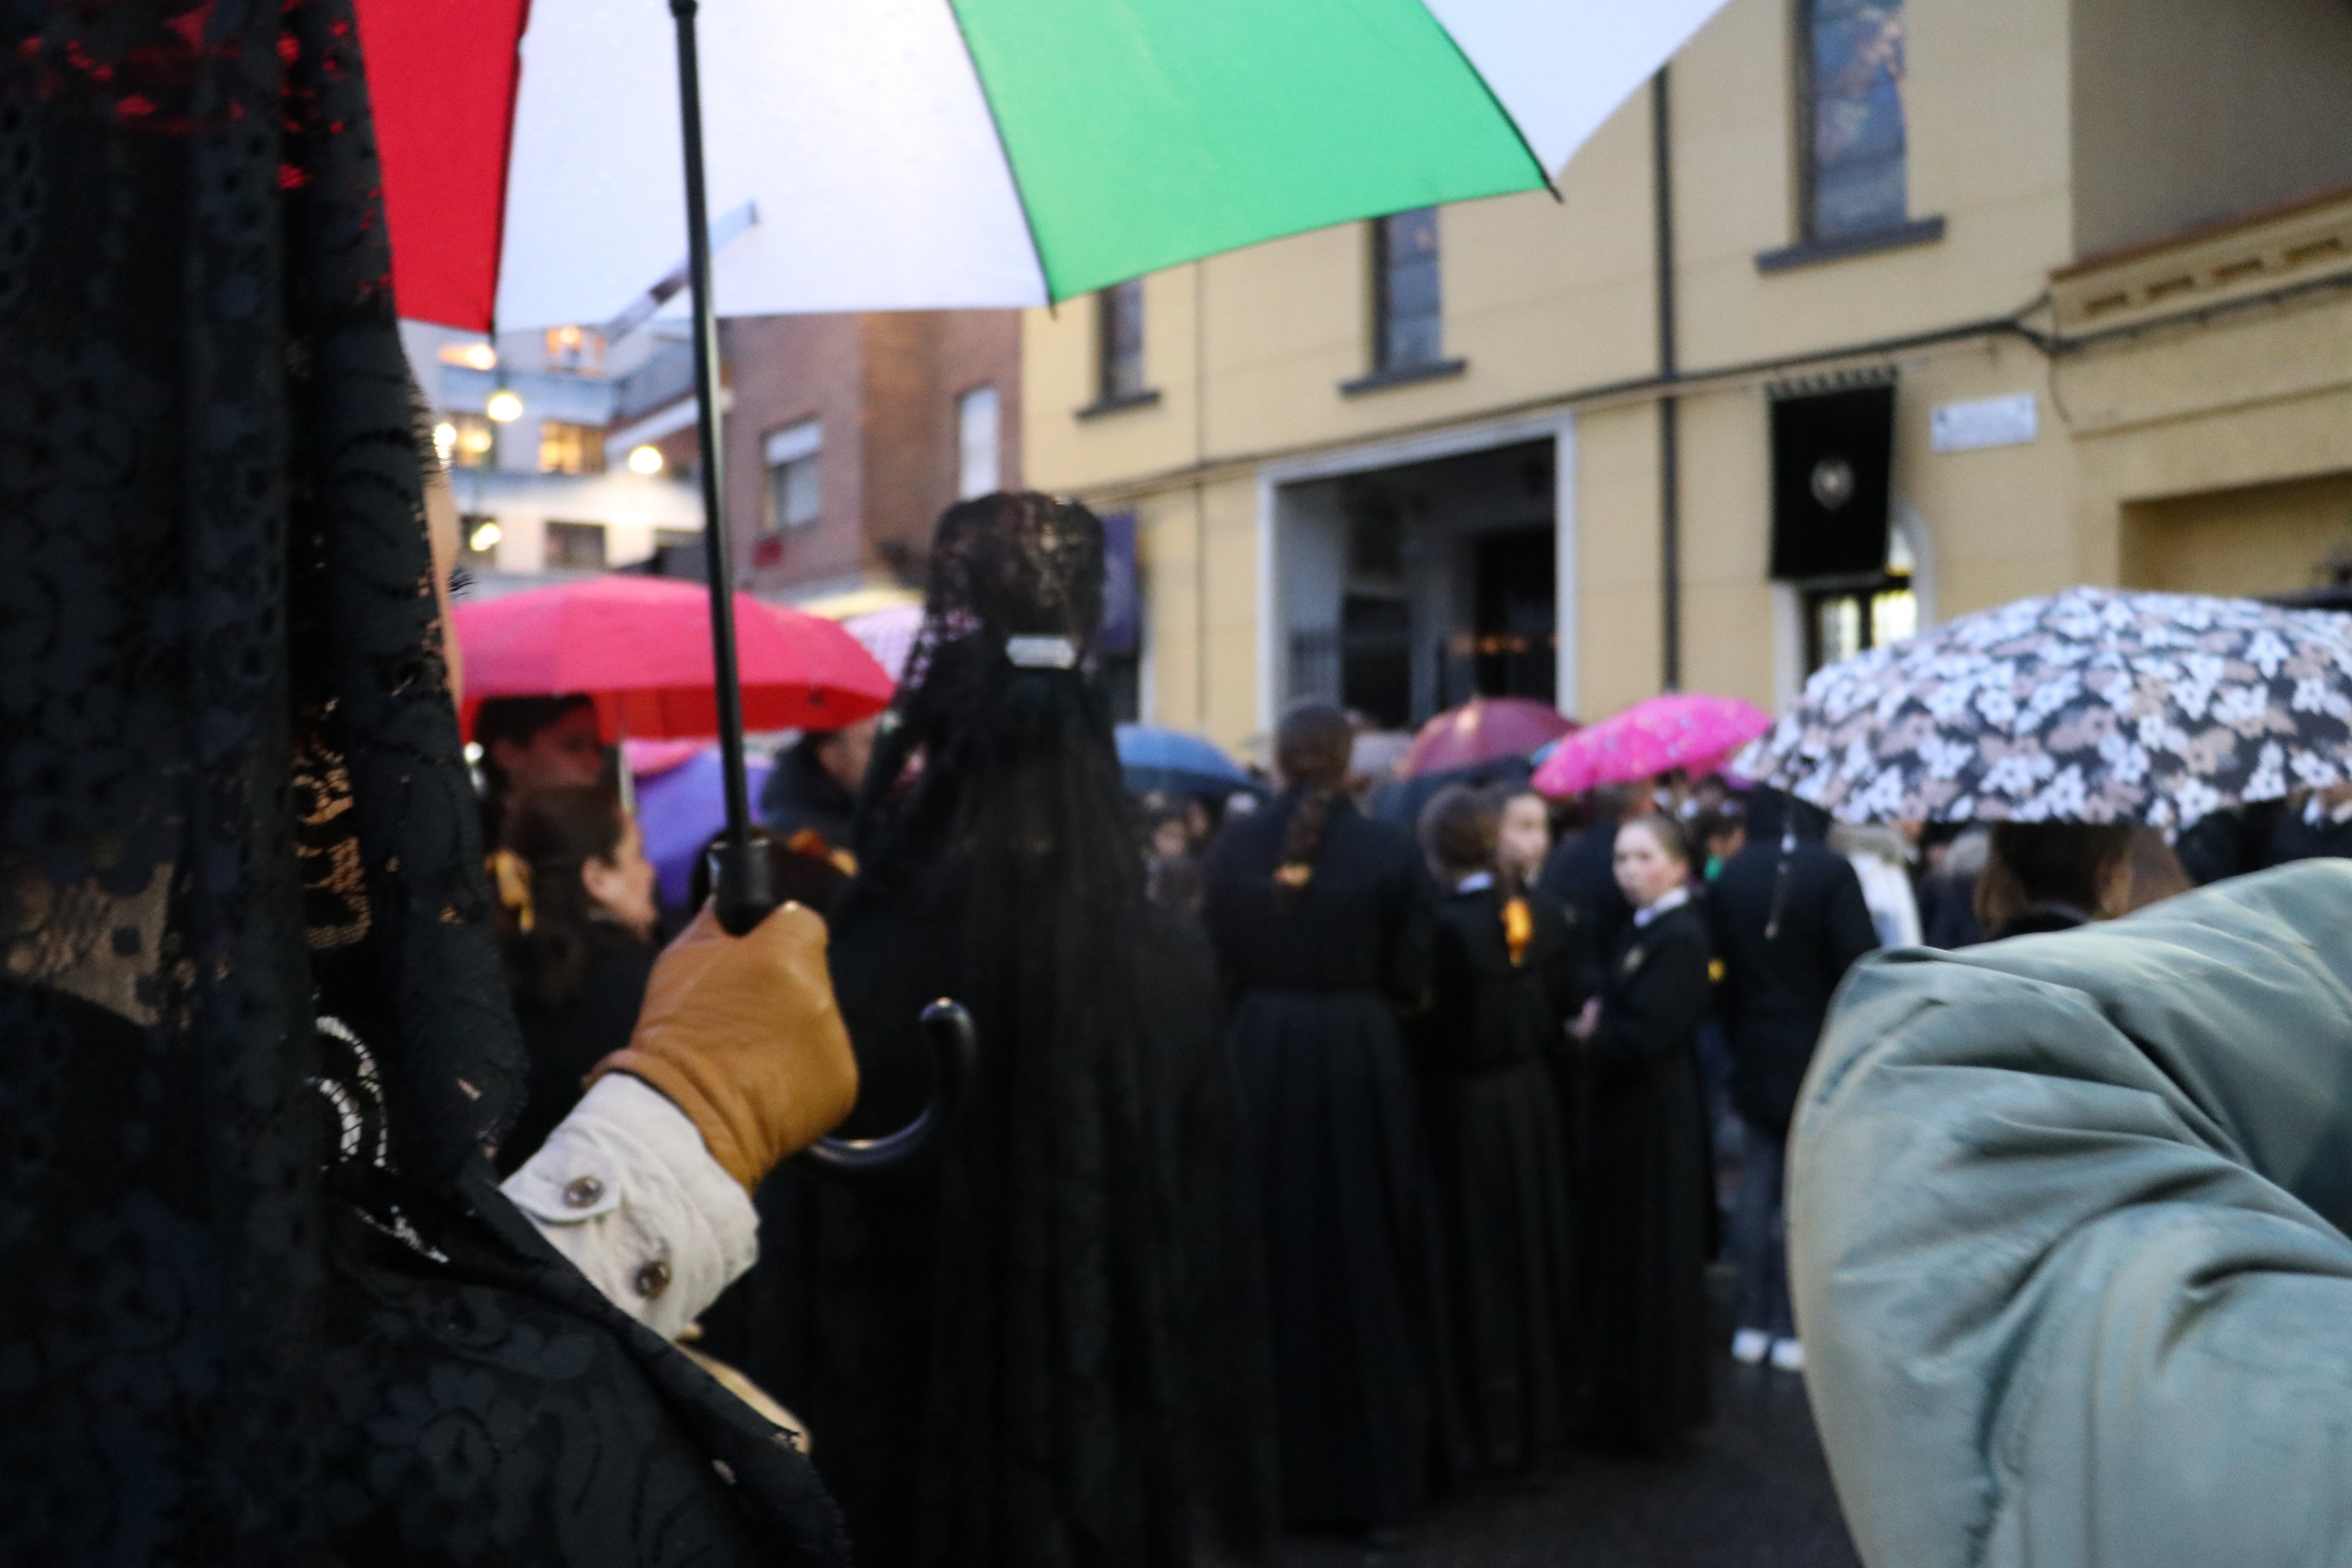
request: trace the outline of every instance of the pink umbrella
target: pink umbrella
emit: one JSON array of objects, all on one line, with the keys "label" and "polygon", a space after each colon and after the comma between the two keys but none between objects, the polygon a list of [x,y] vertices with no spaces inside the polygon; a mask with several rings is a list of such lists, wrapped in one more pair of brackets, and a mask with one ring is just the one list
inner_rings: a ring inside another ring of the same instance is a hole
[{"label": "pink umbrella", "polygon": [[1576,723],[1545,703],[1523,698],[1480,698],[1433,717],[1423,725],[1395,768],[1398,777],[1413,777],[1475,767],[1529,753],[1578,729]]},{"label": "pink umbrella", "polygon": [[1559,798],[1601,785],[1650,778],[1678,768],[1696,773],[1713,771],[1728,756],[1769,728],[1771,720],[1758,709],[1738,700],[1695,693],[1669,693],[1645,700],[1565,739],[1536,770],[1532,782],[1538,791]]}]

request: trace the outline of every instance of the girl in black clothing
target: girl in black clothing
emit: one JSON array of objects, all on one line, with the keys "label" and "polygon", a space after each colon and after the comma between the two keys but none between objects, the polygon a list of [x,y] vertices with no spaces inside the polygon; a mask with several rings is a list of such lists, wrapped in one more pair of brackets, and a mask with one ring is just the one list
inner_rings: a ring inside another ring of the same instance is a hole
[{"label": "girl in black clothing", "polygon": [[654,868],[645,856],[637,825],[609,794],[576,785],[533,794],[511,813],[501,850],[494,859],[502,903],[501,944],[529,1060],[525,1106],[499,1152],[502,1172],[518,1169],[581,1099],[583,1076],[606,1055],[629,1044],[656,951],[653,940],[657,920]]},{"label": "girl in black clothing", "polygon": [[1593,1414],[1601,1435],[1639,1444],[1658,1443],[1705,1423],[1711,1415],[1709,1376],[1713,1331],[1704,1273],[1715,1248],[1709,1157],[1696,1053],[1696,1031],[1710,1003],[1712,954],[1707,931],[1689,892],[1689,856],[1682,832],[1669,818],[1647,816],[1617,830],[1614,876],[1634,911],[1602,973],[1601,995],[1587,1006],[1573,1031],[1582,1042],[1582,1265],[1593,1365]]},{"label": "girl in black clothing", "polygon": [[1446,892],[1435,925],[1433,1005],[1422,1032],[1428,1118],[1454,1309],[1452,1341],[1475,1465],[1495,1473],[1522,1472],[1566,1438],[1570,1413],[1573,1299],[1566,1146],[1551,1080],[1551,1063],[1564,1047],[1563,1024],[1582,1004],[1573,929],[1559,906],[1544,895],[1498,886],[1496,858],[1500,811],[1495,798],[1456,784],[1434,796],[1420,819],[1423,843]]},{"label": "girl in black clothing", "polygon": [[1241,1085],[1244,1130],[1259,1189],[1272,1299],[1283,1510],[1292,1523],[1392,1529],[1420,1511],[1435,1472],[1452,1459],[1433,1207],[1412,1082],[1404,1058],[1397,1010],[1422,1005],[1428,984],[1432,891],[1410,832],[1361,816],[1343,791],[1353,740],[1346,717],[1331,707],[1308,707],[1285,719],[1276,745],[1287,792],[1269,809],[1229,819],[1207,858],[1205,919],[1234,1003],[1228,1036]]}]

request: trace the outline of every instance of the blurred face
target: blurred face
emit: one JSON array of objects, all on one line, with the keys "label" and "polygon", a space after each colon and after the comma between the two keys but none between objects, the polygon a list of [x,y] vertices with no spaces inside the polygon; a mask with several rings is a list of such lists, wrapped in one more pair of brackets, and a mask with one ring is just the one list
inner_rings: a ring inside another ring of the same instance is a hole
[{"label": "blurred face", "polygon": [[656,869],[644,853],[642,835],[633,818],[626,820],[623,836],[611,859],[591,858],[582,866],[582,881],[590,898],[614,920],[643,940],[652,937],[659,918],[656,893]]},{"label": "blurred face", "polygon": [[1544,803],[1537,796],[1523,794],[1509,800],[1503,809],[1498,827],[1497,863],[1504,871],[1521,880],[1531,879],[1540,868],[1550,847],[1549,815]]},{"label": "blurred face", "polygon": [[593,708],[581,707],[536,733],[527,744],[502,740],[492,742],[491,757],[509,779],[510,797],[519,800],[545,790],[569,786],[593,787],[601,778],[604,756]]},{"label": "blurred face", "polygon": [[818,761],[827,774],[845,790],[855,795],[862,786],[869,763],[879,718],[869,718],[838,731],[818,750]]},{"label": "blurred face", "polygon": [[1688,867],[1683,860],[1669,857],[1647,824],[1630,824],[1620,829],[1614,846],[1614,875],[1620,889],[1635,909],[1645,908],[1687,879]]},{"label": "blurred face", "polygon": [[1162,858],[1181,858],[1188,854],[1191,847],[1190,836],[1184,823],[1178,819],[1163,820],[1154,827],[1151,837],[1152,854]]},{"label": "blurred face", "polygon": [[1744,826],[1733,826],[1727,829],[1710,836],[1707,842],[1708,854],[1717,861],[1727,861],[1738,854],[1746,845],[1746,830]]}]

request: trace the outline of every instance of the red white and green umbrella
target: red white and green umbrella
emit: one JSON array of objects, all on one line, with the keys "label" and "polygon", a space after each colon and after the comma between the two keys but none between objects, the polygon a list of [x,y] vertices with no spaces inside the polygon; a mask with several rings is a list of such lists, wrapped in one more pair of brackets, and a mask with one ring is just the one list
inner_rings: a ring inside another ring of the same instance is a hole
[{"label": "red white and green umbrella", "polygon": [[612,322],[685,284],[692,305],[718,716],[730,831],[717,881],[721,921],[743,931],[765,912],[751,842],[719,436],[716,315],[1026,305],[1066,299],[1159,268],[1320,226],[1539,186],[1722,0],[356,0],[378,137],[396,300],[404,316],[478,330]]},{"label": "red white and green umbrella", "polygon": [[[714,264],[719,314],[1027,305],[1062,300],[1183,261],[1329,224],[1544,185],[1600,124],[1721,4],[1717,0],[703,0],[698,23],[709,212],[733,228]],[[474,329],[604,322],[678,266],[687,229],[672,7],[652,0],[360,0],[404,314]]]}]

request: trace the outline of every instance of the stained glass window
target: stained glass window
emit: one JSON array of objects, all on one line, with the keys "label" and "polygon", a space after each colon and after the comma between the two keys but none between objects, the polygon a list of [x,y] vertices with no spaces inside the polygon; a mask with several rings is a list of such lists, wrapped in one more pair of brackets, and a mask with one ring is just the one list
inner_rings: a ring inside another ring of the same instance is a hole
[{"label": "stained glass window", "polygon": [[1810,238],[1827,239],[1866,234],[1901,225],[1907,219],[1906,138],[1904,112],[1905,41],[1901,0],[1804,0],[1808,161],[1807,223]]}]

